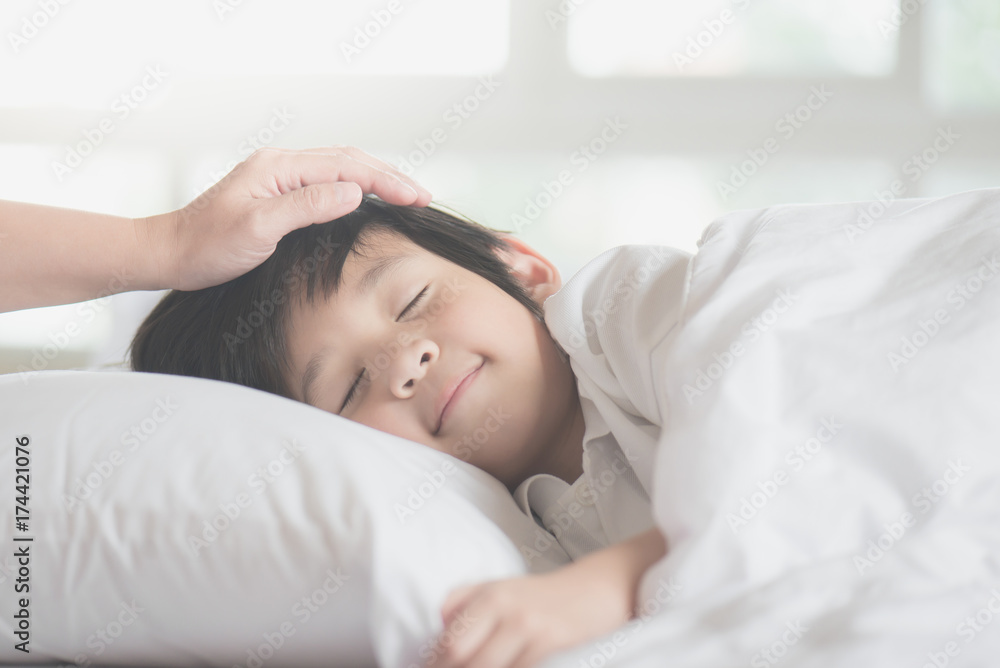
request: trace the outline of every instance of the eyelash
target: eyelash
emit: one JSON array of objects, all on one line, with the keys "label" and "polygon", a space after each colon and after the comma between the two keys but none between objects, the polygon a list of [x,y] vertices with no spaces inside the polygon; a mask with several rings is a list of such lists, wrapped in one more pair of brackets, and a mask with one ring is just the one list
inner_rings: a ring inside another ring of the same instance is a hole
[{"label": "eyelash", "polygon": [[419,305],[428,291],[429,286],[426,286],[404,309],[400,314],[397,321],[403,317],[412,309]]},{"label": "eyelash", "polygon": [[360,385],[366,374],[367,369],[363,369],[356,378],[347,395],[341,407],[341,412],[348,406],[354,396],[356,391]]},{"label": "eyelash", "polygon": [[[341,407],[341,413],[349,405],[360,385],[366,378],[367,369],[362,369],[349,390]],[[402,318],[414,308],[420,304],[428,291],[429,286],[426,286],[404,309],[400,314],[396,321]]]}]

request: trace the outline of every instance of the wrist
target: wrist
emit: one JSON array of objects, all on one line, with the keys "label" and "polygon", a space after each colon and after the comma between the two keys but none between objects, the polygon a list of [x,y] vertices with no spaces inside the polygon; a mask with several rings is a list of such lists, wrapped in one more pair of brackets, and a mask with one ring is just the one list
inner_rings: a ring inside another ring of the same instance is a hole
[{"label": "wrist", "polygon": [[138,289],[151,290],[173,289],[177,287],[177,273],[174,268],[176,263],[174,250],[173,231],[176,226],[175,212],[131,219],[136,242],[133,255],[132,267]]},{"label": "wrist", "polygon": [[566,566],[556,573],[563,573],[567,579],[573,583],[575,588],[585,590],[588,598],[610,628],[623,624],[632,617],[633,603],[635,598],[634,583],[631,574],[624,568],[619,554],[611,548],[605,548]]},{"label": "wrist", "polygon": [[650,567],[666,554],[666,543],[659,529],[655,527],[627,540],[590,554],[567,567],[579,570],[583,581],[597,582],[601,588],[606,590],[602,595],[602,599],[609,607],[609,611],[625,620],[631,619],[636,616],[639,606],[639,587],[643,576]]}]

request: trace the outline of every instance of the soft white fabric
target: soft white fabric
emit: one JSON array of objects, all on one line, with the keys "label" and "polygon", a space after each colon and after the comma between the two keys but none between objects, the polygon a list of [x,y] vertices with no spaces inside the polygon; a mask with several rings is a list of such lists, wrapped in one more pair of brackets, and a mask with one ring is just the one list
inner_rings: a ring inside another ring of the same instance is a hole
[{"label": "soft white fabric", "polygon": [[546,473],[530,477],[515,490],[515,499],[524,512],[536,515],[573,559],[645,531],[653,525],[649,498],[654,455],[662,423],[656,403],[649,354],[676,327],[683,297],[690,254],[674,249],[656,246],[622,246],[607,251],[587,264],[544,303],[545,322],[552,336],[569,357],[580,395],[585,424],[583,464],[584,474],[572,485]]},{"label": "soft white fabric", "polygon": [[[32,543],[5,542],[0,563],[0,662],[58,661],[124,664],[257,666],[254,654],[267,665],[380,665],[394,668],[420,664],[435,651],[432,640],[441,630],[440,606],[452,588],[472,582],[546,570],[570,561],[560,548],[542,531],[520,512],[501,483],[463,461],[293,401],[235,385],[200,379],[137,373],[47,372],[0,376],[0,479],[7,481],[0,516],[6,535],[15,532],[15,437],[30,438],[29,532]],[[16,651],[14,579],[19,576],[14,547],[30,544],[30,655]],[[533,551],[527,568],[522,554]]]},{"label": "soft white fabric", "polygon": [[648,356],[650,414],[661,415],[663,428],[650,473],[655,521],[668,540],[669,552],[642,579],[640,617],[608,636],[553,658],[546,667],[575,668],[582,665],[659,666],[993,666],[1000,649],[1000,190],[988,189],[931,199],[816,205],[788,205],[729,214],[708,227],[692,262],[678,326]]}]

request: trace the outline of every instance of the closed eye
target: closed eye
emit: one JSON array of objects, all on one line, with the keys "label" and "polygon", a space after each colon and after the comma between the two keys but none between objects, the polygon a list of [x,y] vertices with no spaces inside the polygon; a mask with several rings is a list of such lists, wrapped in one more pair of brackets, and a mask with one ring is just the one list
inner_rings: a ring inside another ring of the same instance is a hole
[{"label": "closed eye", "polygon": [[360,384],[364,379],[366,369],[362,369],[359,373],[351,387],[341,407],[340,412],[342,412],[348,406],[355,394]]},{"label": "closed eye", "polygon": [[422,301],[428,290],[429,286],[426,286],[404,309],[397,318],[397,322],[405,316],[409,312],[418,305]]}]

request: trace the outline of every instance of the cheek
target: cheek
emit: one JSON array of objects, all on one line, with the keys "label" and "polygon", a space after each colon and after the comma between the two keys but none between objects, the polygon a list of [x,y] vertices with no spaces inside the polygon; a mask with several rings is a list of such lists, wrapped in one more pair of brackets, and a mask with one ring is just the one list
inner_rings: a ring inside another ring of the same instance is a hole
[{"label": "cheek", "polygon": [[364,405],[350,416],[351,420],[380,431],[411,440],[413,435],[412,425],[408,425],[402,417],[398,415],[394,416],[390,406],[382,405],[372,405],[372,401],[366,401]]},{"label": "cheek", "polygon": [[536,319],[525,307],[497,287],[490,286],[468,291],[462,298],[447,306],[435,317],[430,317],[440,334],[447,333],[460,333],[476,338],[465,340],[471,344],[493,342],[494,346],[501,343],[504,348],[521,347],[534,340],[532,332]]}]

